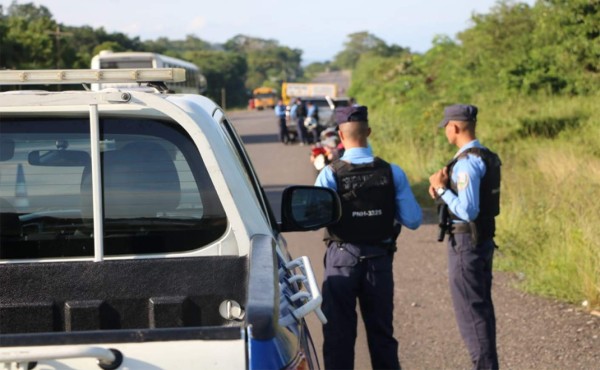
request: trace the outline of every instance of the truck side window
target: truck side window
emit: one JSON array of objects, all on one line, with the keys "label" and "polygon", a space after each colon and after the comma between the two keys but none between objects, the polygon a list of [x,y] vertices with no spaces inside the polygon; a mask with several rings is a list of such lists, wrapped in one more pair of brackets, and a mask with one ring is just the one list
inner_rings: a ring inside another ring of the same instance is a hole
[{"label": "truck side window", "polygon": [[[106,256],[168,253],[195,250],[214,242],[225,233],[227,226],[226,215],[198,151],[189,137],[170,122],[150,119],[101,118],[101,168],[103,180],[104,232],[104,252]],[[0,239],[0,259],[28,259],[85,256],[93,256],[93,221],[89,126],[88,118],[20,119],[3,118],[0,132],[3,141],[14,143],[13,156],[3,155],[0,164],[0,211],[2,223]]]}]

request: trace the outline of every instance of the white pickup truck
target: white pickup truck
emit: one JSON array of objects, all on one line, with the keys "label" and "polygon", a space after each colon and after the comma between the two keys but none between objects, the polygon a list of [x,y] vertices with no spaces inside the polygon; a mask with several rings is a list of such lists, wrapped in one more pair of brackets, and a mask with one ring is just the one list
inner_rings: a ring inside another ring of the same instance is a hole
[{"label": "white pickup truck", "polygon": [[[14,86],[14,91],[0,92],[0,369],[316,369],[319,365],[304,317],[313,311],[324,322],[320,308],[321,296],[307,257],[290,258],[281,232],[317,229],[336,221],[340,214],[339,198],[329,189],[295,185],[283,191],[281,222],[277,222],[242,143],[222,109],[204,96],[167,94],[160,86],[183,79],[183,69],[141,69],[133,70],[80,70],[0,71],[0,84]],[[154,92],[117,89],[52,92],[26,89],[23,85],[88,84],[99,82],[150,84]]]}]

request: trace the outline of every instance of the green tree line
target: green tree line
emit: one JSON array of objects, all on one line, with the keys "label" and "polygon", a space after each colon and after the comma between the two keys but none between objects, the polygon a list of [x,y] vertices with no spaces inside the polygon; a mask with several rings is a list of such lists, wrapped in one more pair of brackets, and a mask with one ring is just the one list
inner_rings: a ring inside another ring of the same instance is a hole
[{"label": "green tree line", "polygon": [[282,81],[294,81],[302,78],[303,72],[301,62],[302,51],[281,45],[275,40],[267,40],[238,34],[223,44],[214,44],[189,34],[184,40],[170,40],[164,37],[153,40],[141,41],[139,37],[131,37],[119,32],[108,33],[103,27],[97,29],[87,26],[77,27],[59,23],[53,17],[50,10],[44,6],[38,6],[33,3],[13,3],[5,9],[0,5],[0,69],[89,68],[92,57],[102,50],[123,51],[146,51],[160,53],[192,62],[200,67],[208,82],[208,90],[205,94],[216,101],[221,102],[222,90],[226,92],[226,107],[244,106],[252,89],[263,85],[279,89]]},{"label": "green tree line", "polygon": [[367,31],[350,35],[346,48],[331,64],[343,68],[353,68],[352,83],[349,93],[368,106],[374,131],[372,146],[377,154],[401,164],[416,185],[416,191],[423,205],[434,205],[427,195],[428,176],[452,157],[454,151],[436,125],[441,119],[444,106],[455,103],[472,103],[480,108],[477,133],[483,143],[499,153],[503,161],[502,209],[498,221],[497,241],[500,246],[497,262],[499,268],[516,271],[526,289],[549,296],[594,307],[600,306],[600,206],[600,145],[600,0],[538,0],[534,5],[500,0],[487,14],[472,14],[470,26],[453,37],[441,35],[436,37],[431,48],[426,53],[414,53],[407,49],[388,45]]}]

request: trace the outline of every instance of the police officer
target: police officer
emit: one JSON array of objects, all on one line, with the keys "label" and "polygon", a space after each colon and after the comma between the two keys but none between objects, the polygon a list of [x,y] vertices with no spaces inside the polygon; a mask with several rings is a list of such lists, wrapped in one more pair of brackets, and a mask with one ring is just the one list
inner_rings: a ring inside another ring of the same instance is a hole
[{"label": "police officer", "polygon": [[296,123],[297,129],[297,134],[300,141],[300,145],[305,145],[309,143],[308,132],[304,124],[304,122],[307,116],[307,109],[305,103],[300,99],[302,98],[297,98],[296,101],[297,108],[296,108],[295,112],[297,119]]},{"label": "police officer", "polygon": [[279,99],[275,107],[274,111],[277,118],[279,137],[280,142],[285,143],[283,144],[288,144],[290,140],[287,128],[286,111],[286,107],[281,99]]},{"label": "police officer", "polygon": [[346,149],[343,156],[322,170],[316,180],[315,185],[336,189],[342,202],[342,217],[340,221],[326,230],[325,240],[327,245],[324,276],[322,309],[328,320],[323,329],[324,339],[323,352],[326,369],[352,369],[354,365],[354,349],[357,332],[356,302],[358,298],[365,326],[372,367],[376,369],[399,369],[398,344],[393,335],[393,298],[394,286],[392,266],[396,238],[399,232],[399,224],[414,230],[421,225],[422,212],[411,190],[405,174],[399,166],[388,163],[374,156],[366,140],[372,131],[368,124],[368,112],[365,106],[336,107],[335,119],[339,127],[339,136]]},{"label": "police officer", "polygon": [[482,146],[475,136],[478,109],[474,106],[457,104],[446,107],[444,111],[444,118],[438,126],[444,128],[448,142],[460,148],[453,159],[442,169],[431,175],[429,191],[431,197],[440,199],[449,212],[448,239],[448,258],[450,290],[458,326],[471,357],[474,369],[498,369],[498,360],[496,346],[496,328],[494,308],[491,295],[492,275],[492,264],[495,245],[493,238],[495,233],[495,217],[499,212],[500,180],[500,161],[497,155]]}]

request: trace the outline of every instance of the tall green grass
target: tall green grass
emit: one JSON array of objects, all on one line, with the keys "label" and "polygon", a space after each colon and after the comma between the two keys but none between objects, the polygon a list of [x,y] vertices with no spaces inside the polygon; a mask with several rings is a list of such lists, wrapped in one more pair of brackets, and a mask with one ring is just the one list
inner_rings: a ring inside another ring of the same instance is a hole
[{"label": "tall green grass", "polygon": [[504,156],[506,165],[503,178],[502,213],[498,220],[498,243],[502,246],[500,250],[499,268],[520,272],[525,275],[524,286],[530,291],[574,302],[587,300],[594,305],[600,305],[600,240],[597,235],[600,230],[600,203],[594,200],[600,198],[600,159],[586,152],[585,147],[562,142],[540,140],[524,143]]},{"label": "tall green grass", "polygon": [[[600,95],[585,97],[516,97],[497,101],[492,97],[480,96],[470,103],[480,106],[478,136],[482,142],[500,155],[503,160],[501,214],[497,220],[497,241],[500,246],[496,266],[500,269],[517,272],[523,277],[523,287],[528,291],[576,303],[586,300],[593,307],[600,307],[600,117]],[[408,174],[418,199],[425,208],[433,205],[426,191],[430,174],[444,165],[456,150],[447,143],[443,131],[436,128],[446,102],[413,103],[405,105],[381,105],[369,114],[373,132],[371,143],[376,154],[401,165]]]}]

